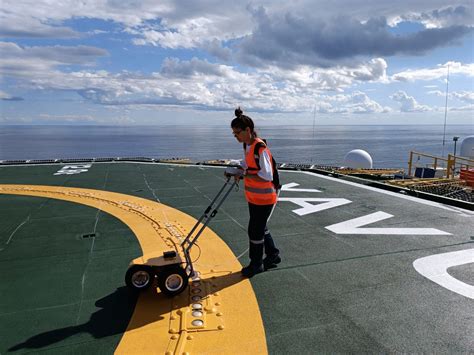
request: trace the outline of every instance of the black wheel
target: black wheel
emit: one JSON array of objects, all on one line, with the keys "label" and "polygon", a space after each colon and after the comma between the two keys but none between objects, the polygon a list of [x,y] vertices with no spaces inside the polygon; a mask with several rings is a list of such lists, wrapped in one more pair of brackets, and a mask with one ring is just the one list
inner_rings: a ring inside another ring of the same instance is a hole
[{"label": "black wheel", "polygon": [[172,266],[163,268],[159,271],[157,276],[158,282],[158,286],[162,292],[166,295],[171,297],[177,295],[183,291],[187,287],[188,283],[188,276],[185,270],[181,267],[176,265],[177,266]]},{"label": "black wheel", "polygon": [[125,277],[125,281],[127,286],[134,290],[144,290],[150,287],[153,282],[154,274],[151,268],[145,265],[133,265],[128,269]]}]

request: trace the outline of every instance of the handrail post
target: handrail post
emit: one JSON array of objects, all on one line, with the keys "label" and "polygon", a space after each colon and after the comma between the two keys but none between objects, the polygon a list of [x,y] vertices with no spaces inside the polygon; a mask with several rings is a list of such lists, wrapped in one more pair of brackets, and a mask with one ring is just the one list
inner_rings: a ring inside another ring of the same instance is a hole
[{"label": "handrail post", "polygon": [[447,178],[449,179],[452,172],[454,178],[455,157],[454,160],[452,156],[452,155],[448,153],[447,173]]},{"label": "handrail post", "polygon": [[449,180],[451,173],[452,165],[451,154],[448,153],[447,170],[447,177]]},{"label": "handrail post", "polygon": [[412,169],[412,163],[413,155],[413,151],[410,151],[410,156],[408,164],[408,175],[411,176],[413,175],[411,173]]}]

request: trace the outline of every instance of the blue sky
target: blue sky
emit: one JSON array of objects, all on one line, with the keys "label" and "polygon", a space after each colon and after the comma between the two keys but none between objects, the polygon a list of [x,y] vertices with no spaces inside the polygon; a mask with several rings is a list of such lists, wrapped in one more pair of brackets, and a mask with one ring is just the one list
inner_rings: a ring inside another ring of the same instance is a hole
[{"label": "blue sky", "polygon": [[373,1],[361,0],[317,1],[313,0],[236,2],[211,0],[195,1],[63,1],[59,2],[3,0],[0,10],[0,124],[218,124],[231,118],[235,107],[239,106],[262,124],[312,124],[314,116],[318,124],[444,124],[446,77],[449,68],[448,124],[474,124],[474,11],[471,1]]}]

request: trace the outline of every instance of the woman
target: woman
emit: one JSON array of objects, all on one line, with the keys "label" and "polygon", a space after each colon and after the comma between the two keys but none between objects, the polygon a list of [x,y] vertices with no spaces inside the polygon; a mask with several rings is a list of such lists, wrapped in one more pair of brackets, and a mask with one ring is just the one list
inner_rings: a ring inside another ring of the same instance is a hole
[{"label": "woman", "polygon": [[[257,136],[252,119],[244,115],[240,107],[235,110],[235,117],[230,124],[234,135],[239,142],[244,144],[244,159],[242,166],[245,171],[244,175],[245,195],[248,202],[250,218],[248,227],[250,264],[242,269],[242,274],[246,277],[251,277],[267,269],[274,267],[281,262],[279,251],[276,247],[270,233],[267,228],[267,221],[277,201],[277,192],[272,182],[273,178],[272,159],[271,152],[262,140]],[[266,257],[262,261],[264,250]]]}]

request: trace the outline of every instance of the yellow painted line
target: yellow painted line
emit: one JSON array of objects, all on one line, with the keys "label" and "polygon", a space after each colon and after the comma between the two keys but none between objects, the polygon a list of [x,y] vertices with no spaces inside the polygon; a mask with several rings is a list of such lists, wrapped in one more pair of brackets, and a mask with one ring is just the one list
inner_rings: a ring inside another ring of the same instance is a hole
[{"label": "yellow painted line", "polygon": [[[200,273],[201,280],[194,283],[180,295],[171,299],[164,296],[158,290],[152,289],[140,295],[130,322],[116,350],[116,354],[178,354],[187,353],[266,354],[267,350],[264,328],[257,301],[249,280],[240,277],[241,266],[228,246],[208,227],[199,238],[200,255],[194,266]],[[0,185],[0,193],[43,197],[69,201],[97,208],[114,216],[126,224],[138,238],[143,254],[154,254],[159,257],[164,250],[170,250],[158,233],[165,231],[165,224],[177,225],[185,232],[189,231],[196,222],[194,218],[180,211],[160,203],[128,195],[99,190],[33,185]],[[202,303],[204,317],[193,317],[193,306],[190,298],[195,290],[201,290],[200,295],[204,294]],[[201,318],[205,320],[207,327],[202,328],[191,326],[191,321]],[[195,247],[192,252],[193,260],[199,255],[199,251]]]}]

